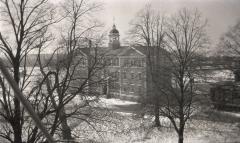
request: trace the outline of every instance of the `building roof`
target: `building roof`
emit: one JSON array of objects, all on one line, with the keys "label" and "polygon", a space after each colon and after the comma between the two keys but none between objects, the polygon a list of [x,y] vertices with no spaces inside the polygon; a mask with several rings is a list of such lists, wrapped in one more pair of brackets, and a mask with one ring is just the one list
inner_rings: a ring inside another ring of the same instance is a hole
[{"label": "building roof", "polygon": [[128,46],[120,46],[120,47],[115,49],[108,47],[103,47],[99,48],[101,52],[101,53],[105,53],[106,56],[145,56],[144,54],[132,47]]},{"label": "building roof", "polygon": [[116,28],[115,24],[113,24],[113,27],[111,31],[110,30],[110,34],[119,34],[119,32]]},{"label": "building roof", "polygon": [[161,48],[153,47],[148,48],[147,46],[120,46],[119,48],[103,47],[99,47],[99,48],[98,52],[99,50],[102,54],[103,53],[107,56],[127,56],[125,57],[133,56],[133,57],[135,56],[140,57],[138,56],[142,57],[142,56],[144,57],[149,54],[149,51],[151,55],[155,55],[157,52],[158,50],[158,52],[166,54],[167,52],[166,50]]},{"label": "building roof", "polygon": [[142,46],[133,46],[135,49],[139,51],[145,55],[149,54],[149,51],[151,55],[153,55],[157,53],[157,51],[162,53],[166,53],[164,54],[168,53],[165,49],[157,47],[152,46],[154,47]]}]

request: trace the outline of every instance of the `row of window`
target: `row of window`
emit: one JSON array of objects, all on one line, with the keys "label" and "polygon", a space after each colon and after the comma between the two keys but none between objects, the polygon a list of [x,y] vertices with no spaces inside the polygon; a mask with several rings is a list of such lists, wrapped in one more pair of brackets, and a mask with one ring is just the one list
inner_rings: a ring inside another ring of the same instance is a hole
[{"label": "row of window", "polygon": [[114,71],[116,72],[107,72],[106,75],[109,76],[114,79],[119,79],[120,73],[119,71]]},{"label": "row of window", "polygon": [[74,63],[70,66],[75,67],[76,65],[82,67],[86,67],[88,64],[88,62],[86,58],[80,58],[78,59],[73,61]]},{"label": "row of window", "polygon": [[115,89],[119,90],[120,88],[120,86],[118,82],[113,82],[115,81],[112,82],[109,84],[111,89]]},{"label": "row of window", "polygon": [[126,67],[144,67],[145,65],[145,60],[140,58],[127,58],[129,59],[124,59],[123,66]]},{"label": "row of window", "polygon": [[[143,78],[143,74],[139,72],[139,73],[130,72],[130,73],[127,71],[122,71],[121,75],[123,76],[120,78],[125,79],[135,79],[142,80]],[[111,72],[107,73],[107,75],[115,79],[119,79],[120,75],[120,72],[118,71],[114,71],[116,72]]]},{"label": "row of window", "polygon": [[119,58],[110,58],[112,59],[108,59],[108,61],[107,65],[110,66],[119,66]]},{"label": "row of window", "polygon": [[[135,86],[137,85],[122,85],[121,90],[122,93],[132,93],[143,94],[144,90],[142,86],[141,85]],[[118,82],[111,82],[109,85],[109,87],[110,89],[119,91],[120,90],[120,86]]]},{"label": "row of window", "polygon": [[144,91],[142,86],[128,85],[124,85],[121,90],[123,93],[132,93],[143,94],[143,90]]},{"label": "row of window", "polygon": [[125,79],[135,79],[142,80],[142,73],[135,73],[131,72],[129,75],[129,72],[125,71],[123,71],[122,74],[122,78]]},{"label": "row of window", "polygon": [[[128,59],[123,59],[123,65],[121,66],[128,67],[144,67],[145,65],[145,60],[141,58],[126,58]],[[106,59],[107,63],[105,63],[109,66],[119,66],[120,62],[119,64],[119,58],[110,58]]]}]

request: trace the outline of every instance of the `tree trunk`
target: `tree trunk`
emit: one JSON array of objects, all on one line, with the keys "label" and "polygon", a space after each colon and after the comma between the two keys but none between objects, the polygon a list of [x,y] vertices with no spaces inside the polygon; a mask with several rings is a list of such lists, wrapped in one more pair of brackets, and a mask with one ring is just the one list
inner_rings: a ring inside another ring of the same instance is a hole
[{"label": "tree trunk", "polygon": [[14,133],[14,143],[22,143],[22,133],[21,126],[19,122],[19,120],[17,120],[13,122],[15,123],[12,125],[12,126]]},{"label": "tree trunk", "polygon": [[[185,123],[184,122],[184,118],[180,118],[180,124],[179,122],[180,127],[178,133],[178,143],[183,143],[184,137],[184,129]],[[182,113],[182,115],[183,115],[183,114]]]},{"label": "tree trunk", "polygon": [[106,92],[106,98],[109,99],[111,98],[109,86],[109,79],[107,79]]},{"label": "tree trunk", "polygon": [[72,140],[73,139],[71,135],[71,130],[67,123],[67,119],[64,108],[62,108],[60,112],[62,112],[60,114],[60,118],[62,130],[62,136],[64,140]]},{"label": "tree trunk", "polygon": [[183,133],[183,129],[180,129],[179,133],[178,134],[178,143],[183,143],[184,138],[183,135],[184,131]]},{"label": "tree trunk", "polygon": [[[16,96],[15,94],[14,101],[14,116],[13,121],[14,119],[12,126],[14,133],[14,143],[22,143],[22,130],[21,119],[21,115],[20,102],[16,97]],[[19,65],[20,65],[18,61],[19,60],[15,61],[14,72],[14,79],[16,82],[18,84],[20,80],[19,73]]]},{"label": "tree trunk", "polygon": [[155,120],[155,125],[156,127],[160,127],[160,122],[159,117],[160,113],[159,115],[159,110],[160,106],[159,108],[159,103],[157,99],[156,102],[154,106],[154,110]]}]

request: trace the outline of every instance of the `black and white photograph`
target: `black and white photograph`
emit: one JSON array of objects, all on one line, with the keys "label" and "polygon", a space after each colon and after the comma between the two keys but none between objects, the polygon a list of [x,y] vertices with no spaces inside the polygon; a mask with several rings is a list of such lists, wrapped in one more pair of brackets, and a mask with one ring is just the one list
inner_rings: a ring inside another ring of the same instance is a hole
[{"label": "black and white photograph", "polygon": [[240,143],[240,0],[0,0],[0,143]]}]

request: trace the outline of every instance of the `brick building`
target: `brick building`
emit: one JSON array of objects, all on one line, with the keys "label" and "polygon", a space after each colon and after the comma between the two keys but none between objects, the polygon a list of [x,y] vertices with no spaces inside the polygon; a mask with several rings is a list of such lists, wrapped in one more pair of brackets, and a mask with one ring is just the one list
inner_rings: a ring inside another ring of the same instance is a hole
[{"label": "brick building", "polygon": [[[107,66],[104,71],[104,75],[107,80],[103,86],[103,92],[108,95],[115,97],[124,99],[137,100],[143,97],[148,96],[153,93],[153,86],[152,81],[150,77],[151,76],[150,69],[147,59],[147,53],[149,53],[149,48],[142,46],[121,46],[119,39],[120,35],[114,24],[113,27],[109,34],[109,42],[108,47],[102,48],[106,55]],[[163,53],[167,52],[161,48],[160,52],[161,58],[160,64],[166,64],[166,59]],[[164,82],[170,82],[170,76],[164,76],[167,74],[158,71],[157,75],[161,75],[161,77],[164,77]],[[156,52],[155,49],[157,48],[151,48],[150,52]]]}]

